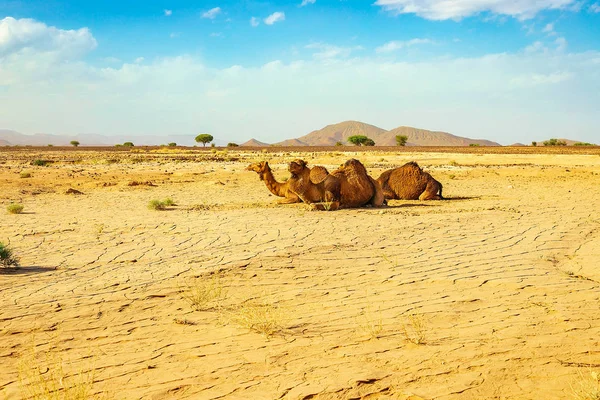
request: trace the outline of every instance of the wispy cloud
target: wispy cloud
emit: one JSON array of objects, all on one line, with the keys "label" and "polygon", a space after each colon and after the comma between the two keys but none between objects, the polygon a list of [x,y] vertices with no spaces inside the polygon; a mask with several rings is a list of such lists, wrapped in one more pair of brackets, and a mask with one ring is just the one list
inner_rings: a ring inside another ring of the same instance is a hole
[{"label": "wispy cloud", "polygon": [[250,25],[253,27],[257,27],[260,23],[259,19],[255,17],[251,17],[250,21]]},{"label": "wispy cloud", "polygon": [[179,37],[181,34],[181,32],[171,32],[169,36],[171,39]]},{"label": "wispy cloud", "polygon": [[345,58],[349,56],[354,51],[363,50],[363,46],[346,47],[342,47],[331,45],[324,43],[312,43],[305,46],[306,49],[318,50],[313,53],[313,57],[316,59],[322,59],[320,60],[339,58]]},{"label": "wispy cloud", "polygon": [[589,11],[593,13],[600,13],[600,3],[595,3],[589,6]]},{"label": "wispy cloud", "polygon": [[564,37],[560,37],[555,40],[556,48],[557,51],[562,52],[562,51],[566,50],[568,42],[567,41]]},{"label": "wispy cloud", "polygon": [[143,57],[138,57],[133,61],[137,64],[140,64],[144,62],[145,58]]},{"label": "wispy cloud", "polygon": [[573,77],[572,73],[563,71],[564,72],[555,72],[547,74],[543,74],[535,73],[532,74],[519,76],[511,79],[510,84],[515,87],[531,87],[543,85],[552,85],[560,83],[569,80]]},{"label": "wispy cloud", "polygon": [[217,15],[221,13],[221,11],[222,11],[220,7],[215,7],[207,11],[202,14],[202,18],[211,19],[215,19]]},{"label": "wispy cloud", "polygon": [[302,0],[302,3],[301,1],[300,7],[302,7],[306,6],[310,4],[315,4],[316,2],[316,0]]},{"label": "wispy cloud", "polygon": [[422,44],[433,44],[434,42],[429,39],[416,38],[406,41],[392,41],[388,42],[383,45],[376,48],[375,51],[378,53],[389,53],[404,48]]},{"label": "wispy cloud", "polygon": [[521,20],[533,18],[538,12],[548,9],[569,9],[578,4],[578,0],[539,0],[535,1],[525,0],[466,0],[458,1],[436,0],[377,0],[374,4],[394,14],[403,14],[412,13],[427,19],[434,20],[442,20],[453,19],[457,20],[484,12],[515,17]]},{"label": "wispy cloud", "polygon": [[164,15],[167,16],[171,16],[172,14],[172,10],[166,9],[164,11]]},{"label": "wispy cloud", "polygon": [[555,34],[554,29],[554,25],[553,23],[549,23],[545,25],[545,26],[542,30],[543,33],[547,33],[547,34],[551,35]]},{"label": "wispy cloud", "polygon": [[277,22],[284,21],[285,19],[285,13],[283,12],[274,12],[274,13],[270,15],[264,19],[264,23],[267,25],[272,25]]}]

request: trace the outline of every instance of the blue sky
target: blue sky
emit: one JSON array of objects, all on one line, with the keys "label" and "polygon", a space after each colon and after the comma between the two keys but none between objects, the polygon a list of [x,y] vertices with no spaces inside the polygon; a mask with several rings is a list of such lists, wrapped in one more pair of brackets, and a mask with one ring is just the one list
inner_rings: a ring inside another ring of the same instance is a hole
[{"label": "blue sky", "polygon": [[493,140],[505,145],[557,137],[600,143],[600,0],[405,0],[189,1],[185,0],[133,1],[0,0],[0,127],[25,133],[158,135],[210,133],[221,140],[242,142],[252,137],[271,143],[302,135],[326,125],[352,119],[390,129],[403,125],[450,132],[456,135]]}]

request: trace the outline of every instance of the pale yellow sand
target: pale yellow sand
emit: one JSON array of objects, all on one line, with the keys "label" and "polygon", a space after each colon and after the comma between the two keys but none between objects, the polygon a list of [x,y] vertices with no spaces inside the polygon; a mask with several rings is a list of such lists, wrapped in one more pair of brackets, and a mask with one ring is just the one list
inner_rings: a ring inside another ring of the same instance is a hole
[{"label": "pale yellow sand", "polygon": [[[357,399],[578,399],[584,385],[600,390],[593,378],[600,370],[600,161],[599,155],[491,155],[424,153],[382,154],[307,153],[295,154],[228,153],[238,161],[193,161],[177,158],[179,153],[140,153],[133,159],[111,153],[0,153],[0,239],[20,256],[22,269],[0,272],[0,397],[19,399],[35,370],[48,377],[62,364],[65,382],[89,382],[90,393],[116,399]],[[415,159],[443,184],[446,201],[392,201],[387,208],[312,212],[303,204],[279,206],[255,173],[243,170],[251,161],[269,159],[278,178],[286,177],[285,162],[298,157],[333,168],[352,156],[362,160],[375,178],[385,169]],[[195,311],[184,297],[189,287],[200,287],[208,281],[222,289],[224,298],[207,304],[205,311]],[[258,334],[260,318],[242,327],[240,316],[257,304],[273,315],[273,335]],[[177,204],[166,211],[148,210],[148,201],[170,197]],[[47,167],[27,166],[32,159],[46,157],[64,160]],[[25,214],[6,214],[6,205],[13,200],[25,205]],[[158,186],[126,186],[133,181],[151,181]],[[82,191],[84,195],[63,194],[69,187]],[[32,172],[32,178],[18,178],[21,171]]]}]

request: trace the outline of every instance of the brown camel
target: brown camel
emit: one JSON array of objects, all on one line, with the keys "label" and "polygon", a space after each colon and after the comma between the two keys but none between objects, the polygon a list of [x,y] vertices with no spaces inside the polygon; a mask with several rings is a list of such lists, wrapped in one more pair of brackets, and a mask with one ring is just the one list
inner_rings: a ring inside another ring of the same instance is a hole
[{"label": "brown camel", "polygon": [[294,160],[289,164],[289,169],[296,181],[290,187],[304,202],[312,204],[314,209],[323,210],[336,210],[340,208],[350,208],[359,207],[369,204],[380,207],[384,202],[383,193],[379,184],[368,175],[363,165],[358,160],[349,160],[333,173],[329,174],[326,168],[319,166],[308,168],[303,160]]},{"label": "brown camel", "polygon": [[421,200],[442,200],[442,184],[436,180],[428,173],[422,170],[416,162],[409,162],[403,166],[383,172],[377,180],[381,185],[384,195],[386,199]]},{"label": "brown camel", "polygon": [[288,169],[292,176],[289,181],[290,183],[290,190],[299,196],[301,200],[308,204],[312,204],[313,208],[321,210],[337,210],[340,205],[340,185],[338,180],[329,174],[325,167],[317,166],[310,169],[304,160],[297,159],[289,163]]},{"label": "brown camel", "polygon": [[299,196],[290,190],[290,180],[283,182],[278,182],[273,175],[267,161],[262,161],[262,162],[251,164],[245,170],[257,172],[259,176],[260,180],[264,181],[267,187],[271,193],[279,197],[284,197],[285,199],[277,201],[280,204],[289,204],[302,202]]},{"label": "brown camel", "polygon": [[366,169],[362,163],[355,159],[350,159],[340,166],[332,175],[340,180],[341,206],[347,208],[360,207],[369,204],[375,207],[379,207],[385,204],[384,195],[380,184],[374,179],[368,175]]}]

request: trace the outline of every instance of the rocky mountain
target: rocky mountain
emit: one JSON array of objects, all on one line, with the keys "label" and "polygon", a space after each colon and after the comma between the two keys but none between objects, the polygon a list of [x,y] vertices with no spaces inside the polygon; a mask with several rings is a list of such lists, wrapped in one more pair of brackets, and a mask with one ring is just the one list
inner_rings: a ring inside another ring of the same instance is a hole
[{"label": "rocky mountain", "polygon": [[309,146],[309,144],[298,139],[289,139],[282,142],[275,143],[275,146]]},{"label": "rocky mountain", "polygon": [[347,138],[354,135],[365,135],[372,139],[378,144],[378,138],[387,131],[381,128],[358,121],[346,121],[337,124],[329,125],[319,130],[318,129],[296,139],[310,146],[334,146],[338,141],[348,145]]},{"label": "rocky mountain", "polygon": [[348,145],[347,139],[351,136],[356,135],[364,135],[374,140],[377,146],[396,146],[396,135],[404,135],[408,137],[407,146],[468,146],[471,144],[477,144],[485,146],[500,146],[500,144],[491,141],[465,138],[457,136],[444,132],[431,131],[410,127],[402,126],[389,131],[375,126],[356,121],[347,121],[332,125],[329,125],[322,129],[314,131],[297,139],[311,146],[330,146],[334,145],[338,142]]}]

